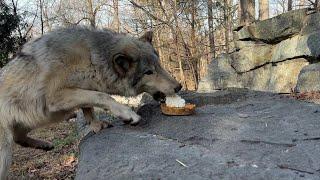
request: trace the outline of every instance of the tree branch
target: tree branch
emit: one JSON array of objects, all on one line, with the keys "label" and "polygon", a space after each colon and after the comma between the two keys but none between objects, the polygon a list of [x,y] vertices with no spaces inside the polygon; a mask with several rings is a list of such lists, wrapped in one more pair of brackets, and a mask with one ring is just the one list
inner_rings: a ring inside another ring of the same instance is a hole
[{"label": "tree branch", "polygon": [[140,5],[133,1],[134,0],[129,0],[130,3],[134,6],[140,9],[148,15],[153,19],[161,22],[168,25],[168,22],[161,19],[157,17],[148,11]]}]

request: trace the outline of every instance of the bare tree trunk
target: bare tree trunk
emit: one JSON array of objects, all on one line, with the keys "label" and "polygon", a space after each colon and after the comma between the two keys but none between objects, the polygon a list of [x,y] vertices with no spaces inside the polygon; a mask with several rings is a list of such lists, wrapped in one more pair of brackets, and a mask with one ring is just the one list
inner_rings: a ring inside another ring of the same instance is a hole
[{"label": "bare tree trunk", "polygon": [[49,32],[50,30],[51,32],[52,28],[49,22],[48,12],[48,8],[49,7],[45,6],[44,7],[43,15],[45,20],[44,21],[46,27]]},{"label": "bare tree trunk", "polygon": [[254,21],[255,19],[255,1],[253,0],[240,0],[241,17],[240,18],[240,25],[247,25]]},{"label": "bare tree trunk", "polygon": [[250,20],[250,23],[254,21],[255,19],[255,0],[248,0],[248,16]]},{"label": "bare tree trunk", "polygon": [[198,55],[196,43],[196,18],[197,14],[196,1],[191,1],[191,39],[192,49],[191,53],[192,55],[191,60],[193,67],[194,73],[194,88],[196,91],[199,80],[199,67],[198,69],[199,62],[199,58],[197,57]]},{"label": "bare tree trunk", "polygon": [[238,5],[237,9],[238,7],[237,11],[238,10],[237,14],[238,22],[238,26],[240,26],[241,17],[242,15],[241,2],[242,1],[238,0]]},{"label": "bare tree trunk", "polygon": [[40,11],[40,15],[41,29],[41,33],[43,36],[44,32],[44,27],[43,12],[43,4],[42,0],[39,0]]},{"label": "bare tree trunk", "polygon": [[196,26],[195,28],[196,23],[195,19],[196,13],[195,1],[192,1],[191,4],[191,30],[190,28],[191,32],[191,36],[190,39],[191,37],[192,50],[192,54],[196,54],[197,49],[196,48]]},{"label": "bare tree trunk", "polygon": [[212,0],[207,0],[208,16],[208,21],[209,33],[208,31],[209,36],[210,52],[211,54],[212,52],[212,57],[215,58],[215,43],[214,36],[213,19],[213,11],[212,13],[213,5]]},{"label": "bare tree trunk", "polygon": [[[19,16],[17,14],[17,6],[14,1],[15,0],[12,0],[13,12],[15,16]],[[18,31],[20,40],[21,39],[23,39],[21,29],[19,25],[18,26]],[[2,2],[1,0],[0,2]]]},{"label": "bare tree trunk", "polygon": [[292,9],[292,5],[293,1],[292,0],[288,0],[288,11],[291,11]]},{"label": "bare tree trunk", "polygon": [[225,29],[225,34],[224,32],[225,38],[225,50],[227,54],[229,51],[229,33],[231,28],[230,25],[231,27],[230,16],[231,16],[229,12],[229,9],[231,4],[230,0],[224,0],[224,19],[225,25],[224,23]]},{"label": "bare tree trunk", "polygon": [[259,0],[259,20],[264,20],[269,18],[269,0]]},{"label": "bare tree trunk", "polygon": [[90,22],[90,26],[93,28],[97,27],[96,26],[95,13],[93,8],[93,4],[92,0],[87,0],[87,5],[89,16],[88,18]]},{"label": "bare tree trunk", "polygon": [[167,68],[164,66],[166,66],[164,62],[164,58],[165,60],[164,55],[162,49],[161,33],[161,30],[158,30],[158,33],[155,34],[157,34],[156,39],[158,44],[157,44],[159,48],[158,47],[158,52],[160,59],[160,63],[165,67],[163,68]]},{"label": "bare tree trunk", "polygon": [[280,5],[282,8],[282,12],[280,13],[284,13],[287,12],[287,2],[284,0],[281,2],[280,0]]},{"label": "bare tree trunk", "polygon": [[305,4],[305,0],[299,0],[299,9],[304,8]]},{"label": "bare tree trunk", "polygon": [[181,82],[184,86],[185,87],[187,88],[187,86],[184,73],[183,65],[182,60],[180,56],[181,52],[180,51],[179,42],[178,44],[178,39],[176,39],[175,42],[176,54],[179,65],[180,77]]},{"label": "bare tree trunk", "polygon": [[113,20],[113,25],[117,32],[120,32],[120,25],[119,12],[118,7],[119,9],[118,0],[113,0],[114,15]]},{"label": "bare tree trunk", "polygon": [[182,60],[181,55],[179,44],[178,31],[177,33],[178,29],[178,20],[176,16],[177,8],[177,2],[175,1],[173,6],[173,10],[175,25],[176,26],[175,29],[174,34],[175,32],[175,42],[177,58],[179,64],[180,76],[181,82],[187,90],[187,85],[184,73],[183,64]]},{"label": "bare tree trunk", "polygon": [[315,0],[314,6],[317,11],[320,11],[320,5],[319,0]]}]

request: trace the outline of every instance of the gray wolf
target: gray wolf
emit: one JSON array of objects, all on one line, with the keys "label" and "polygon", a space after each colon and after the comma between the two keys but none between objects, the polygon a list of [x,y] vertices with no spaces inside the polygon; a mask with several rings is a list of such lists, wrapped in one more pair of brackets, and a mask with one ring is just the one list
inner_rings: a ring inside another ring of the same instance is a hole
[{"label": "gray wolf", "polygon": [[22,49],[0,72],[0,180],[5,179],[11,162],[11,150],[13,141],[23,146],[48,150],[54,148],[49,142],[33,139],[27,135],[30,130],[67,119],[74,115],[75,110],[81,108],[85,115],[86,120],[94,132],[97,132],[109,124],[99,121],[93,116],[93,107],[98,107],[107,110],[127,123],[136,124],[141,118],[130,108],[113,100],[109,95],[133,96],[145,92],[153,95],[155,99],[160,100],[167,95],[172,95],[181,89],[181,85],[160,66],[158,54],[152,45],[152,32],[148,32],[138,39],[124,34],[119,34],[109,30],[94,30],[82,27],[70,27],[56,30],[25,44]]}]

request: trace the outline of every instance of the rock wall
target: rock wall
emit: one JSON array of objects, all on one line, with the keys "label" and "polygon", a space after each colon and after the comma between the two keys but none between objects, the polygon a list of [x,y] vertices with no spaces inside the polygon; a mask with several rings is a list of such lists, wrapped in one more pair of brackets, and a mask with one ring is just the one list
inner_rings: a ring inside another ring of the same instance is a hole
[{"label": "rock wall", "polygon": [[262,91],[268,91],[280,93],[289,93],[293,91],[303,92],[306,91],[320,91],[320,62],[320,32],[320,13],[307,10],[308,9],[301,9],[288,12],[267,20],[254,22],[251,25],[237,28],[234,32],[234,41],[235,51],[228,54],[223,54],[213,60],[209,66],[208,73],[206,77],[199,83],[199,92],[207,92],[224,89],[229,87],[246,88]]}]

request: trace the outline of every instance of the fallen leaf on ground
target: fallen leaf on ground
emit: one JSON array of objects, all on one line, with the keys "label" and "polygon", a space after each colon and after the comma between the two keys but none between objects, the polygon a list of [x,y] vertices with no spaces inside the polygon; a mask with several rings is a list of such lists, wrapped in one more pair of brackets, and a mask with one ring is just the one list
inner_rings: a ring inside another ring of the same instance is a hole
[{"label": "fallen leaf on ground", "polygon": [[76,159],[74,155],[69,156],[66,160],[65,159],[64,166],[72,167],[73,166],[72,163],[76,161]]}]

